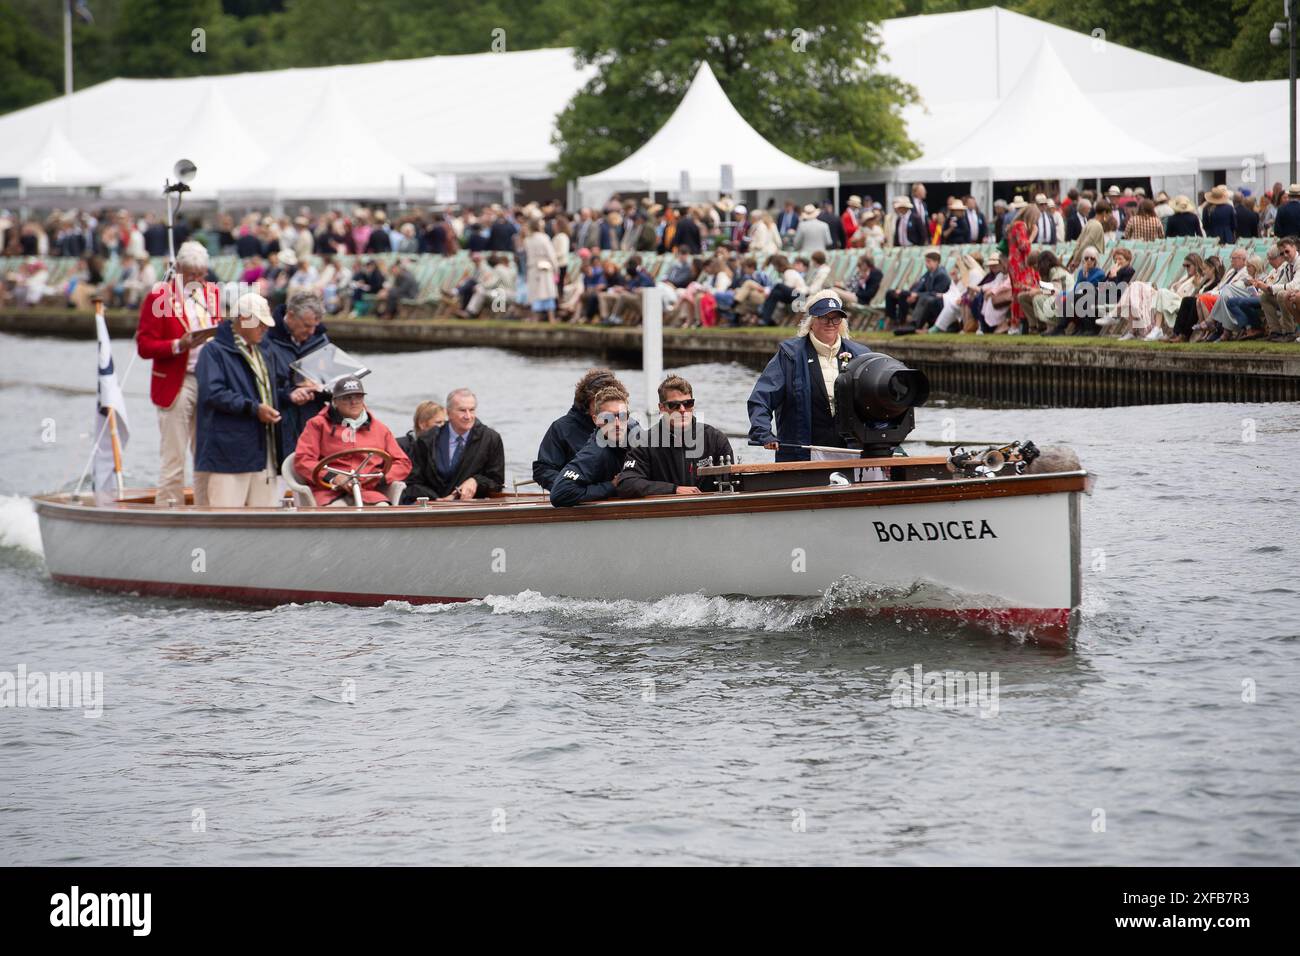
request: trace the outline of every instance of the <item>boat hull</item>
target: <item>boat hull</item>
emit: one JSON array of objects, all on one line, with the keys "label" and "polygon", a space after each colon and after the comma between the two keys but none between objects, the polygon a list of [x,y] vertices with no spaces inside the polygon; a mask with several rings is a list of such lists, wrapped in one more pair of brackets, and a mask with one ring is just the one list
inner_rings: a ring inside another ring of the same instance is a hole
[{"label": "boat hull", "polygon": [[55,581],[153,595],[206,597],[265,604],[318,601],[371,605],[393,600],[421,603],[458,601],[531,591],[550,596],[604,599],[652,599],[675,593],[813,598],[848,583],[878,608],[1028,627],[1047,639],[1068,634],[1079,599],[1079,501],[1083,475],[1055,475],[963,482],[884,483],[770,493],[605,503],[559,510],[539,501],[386,509],[271,510],[157,509],[127,505],[95,509],[50,496],[36,500],[47,565]]}]

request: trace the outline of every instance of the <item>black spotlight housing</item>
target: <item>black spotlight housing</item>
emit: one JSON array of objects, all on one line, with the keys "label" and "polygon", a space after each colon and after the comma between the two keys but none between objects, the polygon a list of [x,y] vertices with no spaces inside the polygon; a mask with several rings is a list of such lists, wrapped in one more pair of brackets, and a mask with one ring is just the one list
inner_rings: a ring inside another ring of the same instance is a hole
[{"label": "black spotlight housing", "polygon": [[914,428],[914,408],[927,402],[930,390],[927,375],[883,353],[866,353],[851,360],[835,381],[836,427],[842,436],[861,445],[864,457],[889,457]]}]

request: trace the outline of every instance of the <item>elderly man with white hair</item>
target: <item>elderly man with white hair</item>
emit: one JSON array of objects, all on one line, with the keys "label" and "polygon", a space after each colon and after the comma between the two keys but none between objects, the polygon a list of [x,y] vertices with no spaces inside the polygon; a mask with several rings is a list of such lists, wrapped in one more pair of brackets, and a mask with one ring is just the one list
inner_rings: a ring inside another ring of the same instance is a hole
[{"label": "elderly man with white hair", "polygon": [[[155,505],[185,504],[184,487],[186,452],[195,448],[198,387],[195,371],[203,344],[216,332],[220,317],[219,288],[207,280],[209,262],[207,249],[196,241],[183,242],[176,256],[177,274],[168,282],[155,284],[141,303],[136,341],[139,357],[152,360],[151,399],[158,408],[161,437],[159,477]],[[194,504],[207,504],[207,476],[196,467],[194,477]]]},{"label": "elderly man with white hair", "polygon": [[421,497],[445,501],[483,498],[502,489],[505,481],[504,451],[501,435],[477,419],[477,398],[469,388],[457,388],[448,395],[446,404],[448,419],[446,423],[420,435],[411,448],[412,468],[402,502],[411,503]]}]

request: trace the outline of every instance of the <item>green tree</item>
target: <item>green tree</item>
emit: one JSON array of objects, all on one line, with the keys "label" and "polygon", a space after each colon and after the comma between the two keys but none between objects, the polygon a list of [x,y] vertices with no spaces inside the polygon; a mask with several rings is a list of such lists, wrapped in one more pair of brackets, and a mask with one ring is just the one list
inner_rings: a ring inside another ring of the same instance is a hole
[{"label": "green tree", "polygon": [[560,179],[590,174],[617,162],[638,148],[668,119],[686,91],[701,61],[707,61],[738,111],[762,135],[788,153],[804,161],[868,167],[889,165],[916,155],[900,116],[900,107],[915,99],[915,90],[879,70],[879,42],[871,26],[894,8],[891,0],[721,0],[704,6],[685,0],[660,0],[654,3],[620,0],[583,19],[573,36],[578,61],[598,70],[558,118],[555,141],[562,152],[555,172]]},{"label": "green tree", "polygon": [[47,37],[34,30],[16,11],[5,6],[0,6],[0,113],[23,107],[60,94],[63,86],[61,50]]},{"label": "green tree", "polygon": [[1239,25],[1229,3],[1207,3],[1203,0],[1025,0],[1015,8],[1020,12],[1087,35],[1098,29],[1104,30],[1106,41],[1143,51],[1205,70],[1211,70],[1226,38],[1236,36]]},{"label": "green tree", "polygon": [[1214,69],[1240,80],[1286,79],[1289,73],[1288,52],[1284,35],[1283,45],[1275,47],[1270,44],[1268,37],[1273,24],[1285,20],[1282,0],[1234,0],[1232,7],[1236,29],[1230,45],[1219,50],[1214,59]]}]

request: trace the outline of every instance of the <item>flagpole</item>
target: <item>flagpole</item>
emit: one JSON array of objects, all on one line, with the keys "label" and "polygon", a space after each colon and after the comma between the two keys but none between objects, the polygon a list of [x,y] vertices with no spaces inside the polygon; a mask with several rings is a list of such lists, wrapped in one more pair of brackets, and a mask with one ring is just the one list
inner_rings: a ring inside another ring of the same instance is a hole
[{"label": "flagpole", "polygon": [[114,470],[119,501],[124,497],[124,486],[121,449],[115,410],[111,406],[108,410],[108,419],[114,462]]},{"label": "flagpole", "polygon": [[72,0],[64,0],[63,6],[64,62],[65,96],[71,96],[73,91],[72,29]]}]

